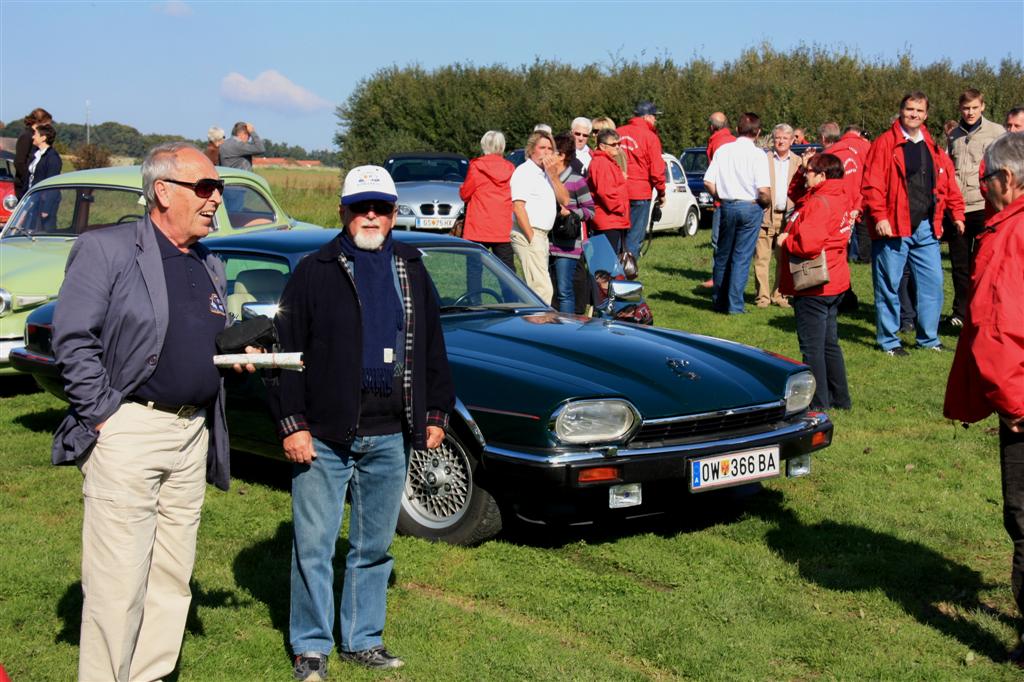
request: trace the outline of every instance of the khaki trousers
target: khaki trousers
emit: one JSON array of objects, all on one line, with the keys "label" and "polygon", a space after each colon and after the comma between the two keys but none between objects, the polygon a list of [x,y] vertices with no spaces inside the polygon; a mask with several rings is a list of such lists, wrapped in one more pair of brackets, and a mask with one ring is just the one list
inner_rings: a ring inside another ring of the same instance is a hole
[{"label": "khaki trousers", "polygon": [[[778,259],[776,239],[781,230],[782,213],[773,213],[772,224],[768,225],[762,223],[755,250],[754,265],[756,288],[755,303],[762,306],[770,302],[778,304],[786,298],[780,294],[778,287],[778,276],[771,262],[774,254],[777,265]],[[769,282],[773,274],[775,281],[774,286],[770,286]]]},{"label": "khaki trousers", "polygon": [[512,247],[519,258],[523,270],[525,282],[546,304],[550,305],[554,291],[548,266],[549,260],[549,243],[548,232],[534,228],[532,241],[527,241],[526,237],[517,229],[513,229],[511,236]]},{"label": "khaki trousers", "polygon": [[79,680],[85,682],[160,680],[173,671],[179,654],[191,596],[189,584],[194,562],[197,533],[205,490],[205,474],[209,437],[204,410],[187,419],[132,403],[124,403],[104,425],[95,448],[82,463],[84,508],[82,540],[82,587],[84,597],[80,643]]}]

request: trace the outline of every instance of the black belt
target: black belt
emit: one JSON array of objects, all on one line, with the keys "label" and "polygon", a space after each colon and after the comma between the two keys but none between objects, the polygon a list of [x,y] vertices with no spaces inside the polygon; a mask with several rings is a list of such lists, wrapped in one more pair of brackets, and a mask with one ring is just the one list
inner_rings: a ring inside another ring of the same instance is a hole
[{"label": "black belt", "polygon": [[148,400],[135,396],[127,396],[124,401],[138,404],[154,410],[170,413],[182,418],[189,418],[201,410],[205,409],[205,406],[179,405],[167,404]]}]

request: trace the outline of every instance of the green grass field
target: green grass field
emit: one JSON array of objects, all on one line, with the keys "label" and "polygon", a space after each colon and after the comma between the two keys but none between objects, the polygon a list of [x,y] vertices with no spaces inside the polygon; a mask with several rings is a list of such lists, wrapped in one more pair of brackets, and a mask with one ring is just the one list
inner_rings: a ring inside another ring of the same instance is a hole
[{"label": "green grass field", "polygon": [[[695,498],[669,516],[562,533],[521,526],[477,548],[459,548],[399,537],[392,548],[397,559],[385,639],[408,665],[393,674],[370,673],[330,661],[335,679],[493,680],[999,680],[1019,677],[1003,658],[1013,642],[1015,614],[1008,583],[1010,546],[1002,527],[995,420],[964,430],[940,417],[943,390],[952,355],[917,352],[901,361],[875,351],[868,267],[854,266],[855,287],[862,299],[862,311],[839,321],[855,409],[835,415],[835,444],[814,458],[811,477],[769,482],[760,494],[729,507]],[[75,675],[80,608],[80,474],[73,468],[49,467],[50,434],[63,411],[59,402],[7,377],[0,386],[0,443],[0,660],[15,681],[71,679]],[[193,585],[194,605],[184,642],[179,680],[290,680],[287,640],[290,509],[282,466],[238,458],[232,491],[207,493]],[[738,318],[714,315],[700,283],[709,269],[708,231],[694,238],[658,237],[640,267],[657,324],[746,342],[794,357],[798,355],[792,310],[754,308]],[[278,198],[295,217],[308,221],[334,212],[338,178],[307,189],[271,176]]]}]

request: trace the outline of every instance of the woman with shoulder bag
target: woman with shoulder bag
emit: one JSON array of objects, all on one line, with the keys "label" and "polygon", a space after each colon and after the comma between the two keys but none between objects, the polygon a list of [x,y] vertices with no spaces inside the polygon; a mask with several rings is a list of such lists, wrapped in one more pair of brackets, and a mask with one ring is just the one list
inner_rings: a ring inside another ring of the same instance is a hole
[{"label": "woman with shoulder bag", "polygon": [[555,151],[558,162],[559,178],[569,194],[569,203],[560,209],[550,236],[549,248],[556,292],[555,297],[555,307],[562,313],[574,313],[576,305],[573,284],[574,275],[581,258],[583,242],[586,238],[586,223],[594,217],[594,203],[586,180],[570,166],[575,158],[575,144],[571,135],[561,134],[555,137]]},{"label": "woman with shoulder bag", "polygon": [[791,215],[784,232],[778,238],[780,292],[791,297],[796,320],[798,340],[804,362],[811,368],[816,380],[816,388],[811,407],[815,409],[850,409],[851,405],[844,360],[838,337],[837,316],[843,293],[849,288],[850,280],[846,251],[852,225],[849,202],[843,185],[844,171],[841,160],[833,154],[817,154],[808,161],[805,168],[806,193]]}]

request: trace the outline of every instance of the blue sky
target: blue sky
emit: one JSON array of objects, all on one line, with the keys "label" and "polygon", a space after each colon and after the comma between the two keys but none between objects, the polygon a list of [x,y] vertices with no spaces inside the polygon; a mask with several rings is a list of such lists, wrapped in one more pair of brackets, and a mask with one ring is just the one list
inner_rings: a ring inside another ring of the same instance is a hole
[{"label": "blue sky", "polygon": [[456,62],[519,65],[541,57],[576,64],[607,63],[615,57],[644,60],[666,56],[683,63],[695,55],[720,63],[735,59],[743,49],[766,42],[783,51],[802,43],[852,50],[869,59],[891,59],[907,51],[919,65],[949,58],[955,66],[978,58],[996,66],[1005,56],[1024,61],[1024,0],[953,2],[542,2],[210,2],[179,0],[152,2],[61,2],[0,0],[0,120],[19,119],[36,106],[44,106],[60,121],[85,122],[87,99],[93,123],[116,120],[148,133],[167,133],[202,138],[213,123],[228,129],[237,120],[249,120],[264,137],[310,148],[332,148],[337,125],[333,108],[348,97],[357,83],[383,66],[418,63],[426,68]]}]

